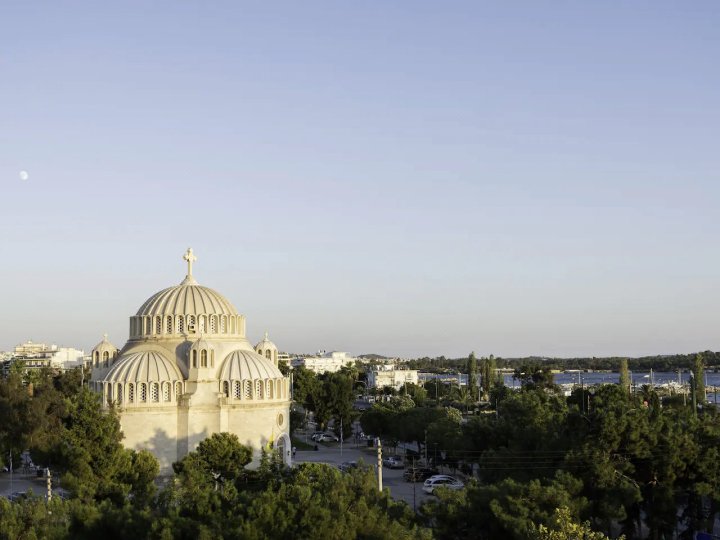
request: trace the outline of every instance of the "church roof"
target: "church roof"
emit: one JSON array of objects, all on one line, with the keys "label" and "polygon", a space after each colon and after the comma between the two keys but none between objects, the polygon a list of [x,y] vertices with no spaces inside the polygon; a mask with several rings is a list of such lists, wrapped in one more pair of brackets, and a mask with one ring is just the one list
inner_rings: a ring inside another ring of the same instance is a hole
[{"label": "church roof", "polygon": [[145,301],[138,311],[136,316],[161,315],[199,315],[203,314],[228,315],[238,315],[237,311],[231,303],[224,296],[210,288],[199,285],[192,275],[192,264],[196,259],[190,247],[183,258],[188,262],[188,273],[183,281],[179,285],[167,288],[158,292]]},{"label": "church roof", "polygon": [[236,350],[227,356],[222,365],[220,372],[219,379],[224,380],[241,380],[270,379],[283,378],[282,374],[279,370],[273,363],[252,351],[242,350]]},{"label": "church roof", "polygon": [[256,350],[259,349],[265,350],[269,349],[273,349],[277,350],[276,346],[273,342],[269,340],[269,337],[268,332],[265,332],[263,340],[256,344],[255,347]]},{"label": "church roof", "polygon": [[156,351],[141,351],[122,355],[114,364],[103,378],[102,382],[124,383],[135,382],[149,382],[182,381],[183,377],[177,367],[161,353]]}]

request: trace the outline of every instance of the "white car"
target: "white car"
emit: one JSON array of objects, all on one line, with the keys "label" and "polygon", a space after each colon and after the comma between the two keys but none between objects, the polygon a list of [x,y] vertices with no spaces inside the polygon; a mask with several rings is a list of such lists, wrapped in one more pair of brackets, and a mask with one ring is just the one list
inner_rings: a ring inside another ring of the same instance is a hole
[{"label": "white car", "polygon": [[339,442],[339,438],[336,436],[332,434],[325,433],[320,436],[315,440],[318,442]]},{"label": "white car", "polygon": [[437,475],[424,481],[423,490],[424,491],[429,494],[433,494],[435,489],[439,487],[444,487],[453,490],[459,490],[464,488],[464,483],[451,476],[445,475]]}]

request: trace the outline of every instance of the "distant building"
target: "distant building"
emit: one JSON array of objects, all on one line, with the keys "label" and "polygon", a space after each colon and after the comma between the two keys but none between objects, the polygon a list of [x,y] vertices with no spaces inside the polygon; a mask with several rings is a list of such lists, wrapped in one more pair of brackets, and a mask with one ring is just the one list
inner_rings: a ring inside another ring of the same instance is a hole
[{"label": "distant building", "polygon": [[21,362],[25,370],[40,369],[47,367],[56,370],[64,371],[78,367],[83,366],[86,360],[84,351],[78,349],[67,347],[59,347],[53,344],[49,346],[43,343],[35,343],[31,340],[16,346],[11,353],[4,353],[4,357],[2,363],[2,373],[5,377],[13,364]]},{"label": "distant building", "polygon": [[391,366],[380,366],[368,373],[368,387],[381,389],[387,386],[400,390],[406,384],[418,384],[418,370],[410,370],[396,369]]},{"label": "distant building", "polygon": [[324,351],[320,351],[317,356],[296,358],[291,361],[293,367],[303,367],[318,374],[330,372],[331,373],[338,372],[344,367],[350,367],[354,366],[357,359],[351,356],[346,352],[333,351],[328,353]]}]

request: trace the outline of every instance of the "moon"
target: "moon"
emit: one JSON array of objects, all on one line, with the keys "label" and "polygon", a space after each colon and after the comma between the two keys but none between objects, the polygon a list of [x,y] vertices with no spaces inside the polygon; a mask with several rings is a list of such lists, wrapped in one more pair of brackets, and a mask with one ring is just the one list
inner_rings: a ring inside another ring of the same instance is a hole
[{"label": "moon", "polygon": [[19,174],[19,178],[24,181],[28,180],[29,176],[28,172],[24,170],[21,170]]}]

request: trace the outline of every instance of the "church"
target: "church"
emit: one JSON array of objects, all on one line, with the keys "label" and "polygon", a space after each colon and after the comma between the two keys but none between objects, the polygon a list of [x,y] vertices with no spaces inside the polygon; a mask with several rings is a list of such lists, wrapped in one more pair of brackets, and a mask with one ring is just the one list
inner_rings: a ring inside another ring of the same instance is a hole
[{"label": "church", "polygon": [[284,377],[278,368],[278,349],[267,336],[253,347],[246,337],[246,320],[225,297],[212,289],[198,284],[193,275],[193,264],[197,259],[189,248],[183,257],[187,264],[187,274],[180,284],[159,291],[144,302],[135,315],[130,317],[129,339],[120,351],[105,338],[92,351],[91,387],[101,394],[104,406],[115,405],[119,413],[126,448],[149,450],[159,461],[161,474],[169,474],[173,463],[195,449],[200,441],[216,432],[229,432],[238,436],[240,442],[253,448],[253,465],[258,463],[263,449],[278,452],[285,463],[290,463],[289,414],[290,396],[289,379]]}]

